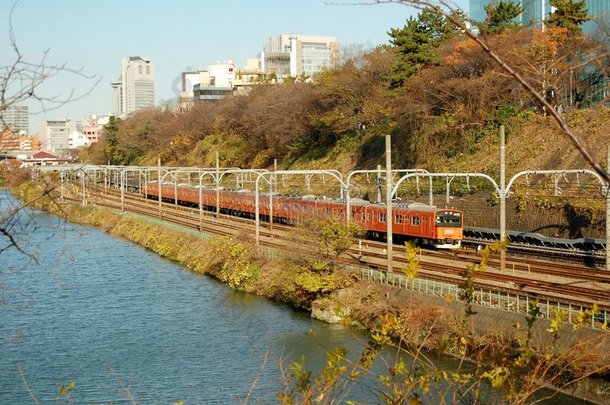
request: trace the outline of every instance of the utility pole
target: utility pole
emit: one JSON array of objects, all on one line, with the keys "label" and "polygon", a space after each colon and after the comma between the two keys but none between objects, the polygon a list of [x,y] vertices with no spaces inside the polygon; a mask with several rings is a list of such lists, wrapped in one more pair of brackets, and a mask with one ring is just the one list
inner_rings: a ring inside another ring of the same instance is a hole
[{"label": "utility pole", "polygon": [[391,161],[391,136],[387,134],[385,138],[386,146],[385,154],[386,156],[386,217],[387,249],[387,269],[388,273],[393,272],[393,232],[392,225],[393,221],[392,214],[392,191],[393,187],[392,184]]},{"label": "utility pole", "polygon": [[[503,244],[506,240],[506,178],[505,155],[505,128],[503,124],[500,127],[500,186],[499,184],[500,192],[500,239]],[[506,265],[506,251],[503,247],[500,251],[501,272],[504,272]]]},{"label": "utility pole", "polygon": [[219,218],[220,206],[219,200],[220,196],[220,178],[219,173],[220,169],[219,158],[219,153],[220,152],[216,151],[216,219],[218,222]]},{"label": "utility pole", "polygon": [[[610,183],[607,183],[605,192],[606,194],[606,270],[610,270]],[[607,162],[606,171],[610,173],[610,144],[607,148]]]},{"label": "utility pole", "polygon": [[158,211],[158,217],[161,218],[162,206],[161,187],[162,187],[161,174],[161,159],[159,156],[158,161]]}]

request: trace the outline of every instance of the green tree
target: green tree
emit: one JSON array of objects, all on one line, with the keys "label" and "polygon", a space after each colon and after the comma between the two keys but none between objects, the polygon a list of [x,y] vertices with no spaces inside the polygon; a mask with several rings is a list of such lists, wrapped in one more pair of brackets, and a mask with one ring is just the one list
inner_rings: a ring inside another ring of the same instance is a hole
[{"label": "green tree", "polygon": [[487,17],[485,22],[477,22],[475,24],[479,29],[482,34],[494,34],[499,33],[507,29],[520,25],[516,18],[523,13],[523,7],[519,4],[515,3],[510,0],[499,0],[501,1],[489,3],[485,8]]},{"label": "green tree", "polygon": [[120,118],[115,116],[111,116],[107,124],[103,127],[104,131],[104,144],[103,153],[107,161],[111,164],[117,164],[119,160],[122,160],[119,156],[118,147],[119,142],[118,138]]},{"label": "green tree", "polygon": [[447,18],[431,9],[426,7],[416,18],[410,17],[404,27],[400,29],[392,28],[389,34],[391,38],[390,43],[396,47],[398,55],[398,60],[390,77],[392,88],[398,88],[403,86],[406,80],[425,66],[438,64],[440,61],[436,50],[443,41],[459,32]]},{"label": "green tree", "polygon": [[581,25],[590,20],[592,18],[588,15],[588,11],[584,0],[551,0],[549,4],[556,9],[545,22],[549,26],[567,28],[569,36],[575,36],[581,34]]}]

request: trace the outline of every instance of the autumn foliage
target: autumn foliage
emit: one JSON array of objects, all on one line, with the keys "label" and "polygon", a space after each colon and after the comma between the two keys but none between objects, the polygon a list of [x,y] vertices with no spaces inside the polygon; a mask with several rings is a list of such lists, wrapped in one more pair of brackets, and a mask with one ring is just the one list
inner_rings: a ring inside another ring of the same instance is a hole
[{"label": "autumn foliage", "polygon": [[[454,32],[428,44],[425,48],[398,49],[408,43],[410,36],[429,32],[437,38],[433,24],[426,20],[421,23],[433,28],[422,31],[415,20],[401,30],[393,30],[390,34],[402,40],[346,58],[340,68],[322,72],[312,77],[288,80],[281,84],[262,84],[255,86],[245,95],[233,95],[216,102],[198,102],[190,112],[178,112],[169,108],[144,111],[130,116],[107,129],[104,141],[88,150],[88,160],[97,163],[155,165],[160,157],[164,165],[209,167],[215,165],[216,151],[220,151],[221,165],[229,167],[269,167],[276,158],[282,168],[313,167],[316,160],[332,161],[338,147],[346,149],[351,168],[374,168],[383,158],[382,136],[390,133],[396,146],[395,163],[402,167],[415,167],[441,158],[474,153],[480,141],[502,124],[509,125],[512,119],[546,114],[544,108],[511,77],[506,74],[474,41]],[[600,87],[606,81],[607,49],[599,43],[571,33],[563,27],[548,27],[543,31],[534,28],[509,27],[486,35],[485,40],[518,72],[545,96],[556,109],[563,111],[592,106],[599,101]],[[416,60],[418,65],[397,82],[397,71]],[[413,52],[426,52],[422,57],[414,57]]]}]

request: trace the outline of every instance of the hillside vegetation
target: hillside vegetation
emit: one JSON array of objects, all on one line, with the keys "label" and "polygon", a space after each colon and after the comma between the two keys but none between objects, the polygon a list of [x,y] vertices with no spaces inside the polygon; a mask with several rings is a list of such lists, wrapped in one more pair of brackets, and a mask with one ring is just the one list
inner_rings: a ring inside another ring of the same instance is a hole
[{"label": "hillside vegetation", "polygon": [[[446,19],[425,9],[417,18],[410,18],[402,29],[391,29],[389,45],[346,56],[340,68],[326,71],[310,78],[301,77],[278,84],[255,85],[248,94],[231,96],[217,102],[200,102],[189,112],[176,112],[169,108],[141,111],[123,120],[112,119],[101,142],[91,147],[84,156],[89,162],[128,165],[156,165],[159,157],[164,165],[209,167],[215,165],[215,155],[219,152],[222,166],[270,167],[276,158],[281,169],[312,168],[331,168],[346,172],[354,169],[373,168],[384,162],[384,135],[391,134],[393,143],[393,165],[403,168],[423,168],[433,171],[465,171],[498,174],[498,127],[506,124],[508,171],[549,168],[583,168],[585,164],[538,102],[486,55],[476,43],[453,28]],[[485,33],[485,40],[535,88],[540,88],[547,100],[563,113],[574,130],[586,143],[597,161],[604,162],[609,111],[596,107],[609,64],[605,42],[586,38],[573,30],[551,25],[545,31],[499,24]]]}]

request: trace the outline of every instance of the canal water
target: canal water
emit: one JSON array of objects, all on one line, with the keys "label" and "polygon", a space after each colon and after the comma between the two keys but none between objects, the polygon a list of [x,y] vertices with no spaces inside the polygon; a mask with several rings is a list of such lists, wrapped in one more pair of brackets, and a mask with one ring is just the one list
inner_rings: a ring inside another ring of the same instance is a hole
[{"label": "canal water", "polygon": [[[342,326],[325,324],[311,319],[308,314],[267,300],[235,292],[211,278],[196,275],[129,242],[113,238],[98,229],[65,223],[55,217],[34,211],[22,212],[20,223],[30,225],[23,231],[16,225],[13,231],[24,253],[11,248],[0,253],[0,404],[35,403],[34,397],[43,403],[54,402],[61,385],[77,382],[71,394],[75,403],[138,403],[167,404],[183,400],[185,404],[242,403],[247,397],[251,403],[272,403],[282,388],[282,374],[288,372],[288,364],[304,355],[312,368],[317,371],[325,364],[327,352],[339,346],[347,347],[355,356],[363,346],[364,336]],[[372,380],[355,387],[345,399],[356,399],[366,404],[380,401],[369,392]],[[0,212],[6,212],[15,202],[0,189]]]},{"label": "canal water", "polygon": [[[15,228],[22,249],[35,257],[38,262],[13,248],[0,253],[0,269],[2,302],[0,308],[0,404],[34,403],[28,391],[43,403],[53,402],[61,385],[76,381],[72,395],[76,403],[128,403],[132,397],[139,403],[168,404],[182,399],[187,403],[239,403],[249,395],[250,401],[272,402],[282,390],[282,369],[287,372],[289,363],[304,354],[312,367],[318,368],[326,362],[326,352],[338,346],[349,347],[355,354],[362,346],[362,341],[349,329],[312,320],[308,313],[296,311],[287,306],[233,291],[210,277],[196,275],[129,242],[113,238],[97,229],[65,223],[52,216],[35,212],[35,226],[23,234]],[[2,190],[1,209],[10,204],[6,193]]]}]

